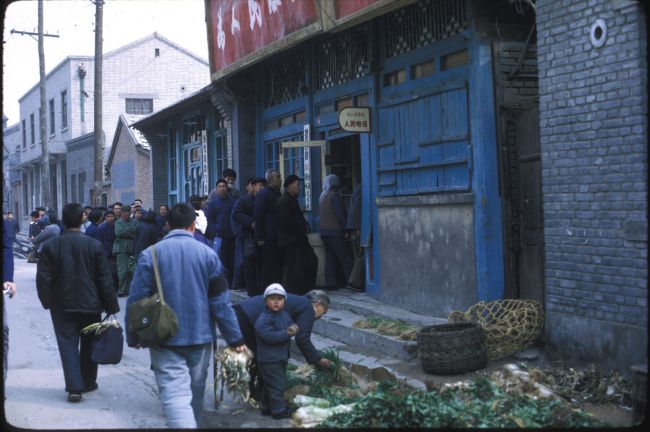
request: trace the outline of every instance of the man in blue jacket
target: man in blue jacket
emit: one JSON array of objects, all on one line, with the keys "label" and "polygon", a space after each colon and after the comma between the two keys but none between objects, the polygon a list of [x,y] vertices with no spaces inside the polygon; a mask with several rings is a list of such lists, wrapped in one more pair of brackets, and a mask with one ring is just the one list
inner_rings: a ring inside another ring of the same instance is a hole
[{"label": "man in blue jacket", "polygon": [[[196,428],[200,421],[213,342],[216,340],[215,321],[228,345],[240,353],[247,350],[234,312],[230,303],[227,281],[220,261],[214,250],[194,238],[196,212],[192,207],[185,203],[178,203],[170,209],[168,220],[170,231],[161,241],[140,253],[127,302],[125,322],[128,323],[128,305],[151,295],[156,291],[151,253],[151,248],[155,247],[164,299],[176,314],[179,325],[178,333],[167,341],[163,347],[149,347],[152,367],[158,386],[160,398],[169,428]],[[127,323],[126,336],[128,346],[139,348],[140,344],[136,333],[131,332]]]}]

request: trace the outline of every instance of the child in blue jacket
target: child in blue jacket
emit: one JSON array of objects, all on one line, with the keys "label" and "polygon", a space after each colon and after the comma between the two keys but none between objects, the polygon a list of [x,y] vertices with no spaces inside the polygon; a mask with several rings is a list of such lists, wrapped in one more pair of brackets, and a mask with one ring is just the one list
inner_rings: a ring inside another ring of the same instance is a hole
[{"label": "child in blue jacket", "polygon": [[273,283],[266,288],[264,295],[265,309],[255,323],[257,347],[256,355],[258,368],[263,380],[262,394],[260,402],[262,415],[270,415],[275,419],[288,418],[291,414],[284,401],[284,392],[286,388],[286,372],[289,355],[290,338],[297,333],[298,327],[291,319],[284,308],[287,293],[279,283]]}]

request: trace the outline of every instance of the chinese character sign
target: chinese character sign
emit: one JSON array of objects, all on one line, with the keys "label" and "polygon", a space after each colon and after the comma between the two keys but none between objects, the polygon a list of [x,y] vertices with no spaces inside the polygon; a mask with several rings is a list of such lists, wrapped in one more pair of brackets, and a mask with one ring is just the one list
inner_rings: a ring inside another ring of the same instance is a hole
[{"label": "chinese character sign", "polygon": [[316,0],[211,0],[206,3],[209,27],[209,42],[211,46],[211,72],[213,73],[236,61],[317,21],[318,17],[318,8]]},{"label": "chinese character sign", "polygon": [[338,118],[340,127],[344,130],[350,132],[370,132],[371,129],[370,124],[370,107],[346,107],[339,111],[339,115]]}]

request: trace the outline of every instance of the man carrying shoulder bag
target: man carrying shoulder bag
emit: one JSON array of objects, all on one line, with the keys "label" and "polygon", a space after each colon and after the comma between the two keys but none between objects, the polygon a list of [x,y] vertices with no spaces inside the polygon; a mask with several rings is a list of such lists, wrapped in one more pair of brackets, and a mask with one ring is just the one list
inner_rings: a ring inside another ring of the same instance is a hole
[{"label": "man carrying shoulder bag", "polygon": [[[195,227],[195,210],[186,203],[178,203],[169,211],[168,220],[170,231],[155,247],[163,300],[175,313],[178,323],[178,331],[164,343],[149,347],[152,367],[158,386],[161,403],[170,428],[196,428],[200,421],[213,342],[216,340],[214,321],[229,346],[239,352],[247,350],[236,317],[230,303],[227,280],[217,254],[210,248],[192,237]],[[126,323],[127,346],[138,348],[142,345],[136,332],[129,324],[129,305],[157,293],[151,247],[140,253],[127,300]]]}]

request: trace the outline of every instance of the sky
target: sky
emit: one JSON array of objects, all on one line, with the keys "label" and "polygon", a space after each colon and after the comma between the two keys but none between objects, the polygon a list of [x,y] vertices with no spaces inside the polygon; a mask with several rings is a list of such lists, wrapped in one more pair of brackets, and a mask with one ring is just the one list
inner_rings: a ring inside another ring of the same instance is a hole
[{"label": "sky", "polygon": [[[147,36],[157,31],[161,36],[208,61],[208,52],[204,0],[105,0],[103,11],[103,50],[104,54]],[[12,29],[38,33],[38,0],[19,0],[4,6],[2,97],[2,108],[10,126],[19,121],[19,99],[39,81],[38,41],[36,36],[11,34]],[[59,34],[59,38],[44,36],[45,68],[46,75],[69,55],[93,56],[95,43],[94,26],[95,22],[95,4],[89,0],[44,0],[44,34]]]}]

